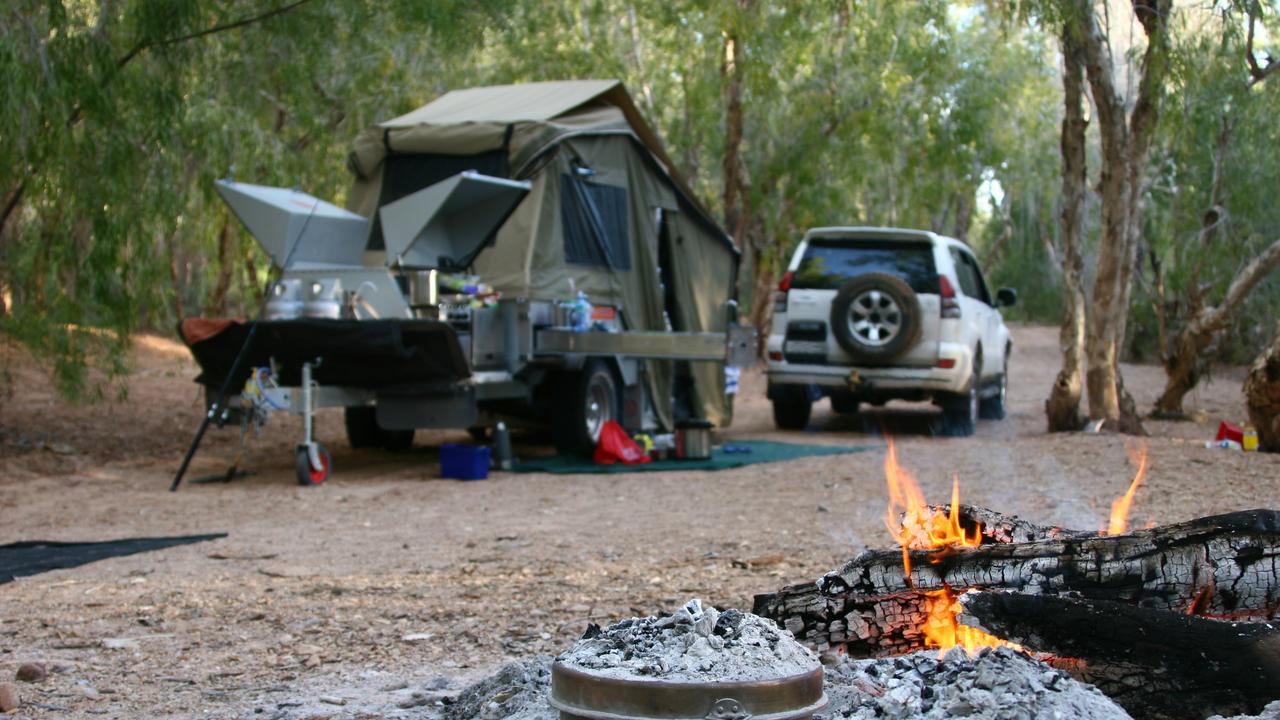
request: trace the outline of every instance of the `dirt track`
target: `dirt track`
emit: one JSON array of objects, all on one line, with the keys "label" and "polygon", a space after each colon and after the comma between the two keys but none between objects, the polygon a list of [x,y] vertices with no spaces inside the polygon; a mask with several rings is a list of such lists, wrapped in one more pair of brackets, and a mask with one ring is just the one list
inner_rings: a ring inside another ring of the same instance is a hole
[{"label": "dirt track", "polygon": [[[413,453],[392,455],[346,449],[338,413],[322,417],[318,436],[332,449],[337,476],[320,489],[293,485],[291,446],[299,432],[297,419],[276,417],[249,461],[258,474],[229,485],[190,485],[171,495],[168,483],[200,416],[193,366],[179,345],[148,337],[141,344],[126,403],[74,409],[53,401],[48,385],[28,360],[9,347],[0,350],[16,377],[13,396],[0,404],[0,544],[20,540],[87,540],[229,531],[228,539],[104,561],[0,585],[0,682],[11,680],[20,661],[44,661],[56,670],[42,684],[18,684],[24,699],[46,707],[22,707],[16,717],[389,717],[424,713],[396,708],[432,685],[442,692],[510,657],[558,652],[591,620],[604,621],[671,607],[694,595],[718,606],[750,607],[752,594],[815,577],[865,546],[886,546],[881,450],[719,472],[573,476],[495,474],[481,483],[436,479],[438,444],[466,439],[463,433],[420,433]],[[775,432],[759,372],[745,376],[734,426],[718,438],[759,438],[830,444],[878,443],[862,427],[885,423],[899,438],[902,461],[916,471],[929,499],[945,500],[953,472],[961,478],[962,499],[1044,523],[1083,528],[1102,527],[1112,498],[1124,491],[1134,471],[1122,437],[1043,434],[1041,403],[1057,369],[1056,330],[1019,326],[1010,386],[1011,417],[982,424],[974,439],[928,438],[928,409],[909,405],[862,417],[833,416],[823,402],[806,432]],[[1205,450],[1219,418],[1243,419],[1240,369],[1231,367],[1188,399],[1188,406],[1205,412],[1203,423],[1148,423],[1151,471],[1135,502],[1134,524],[1176,521],[1217,512],[1280,505],[1280,457]],[[235,431],[224,430],[201,453],[192,474],[219,472],[234,453]],[[1126,384],[1148,408],[1164,377],[1156,367],[1126,367]]]}]

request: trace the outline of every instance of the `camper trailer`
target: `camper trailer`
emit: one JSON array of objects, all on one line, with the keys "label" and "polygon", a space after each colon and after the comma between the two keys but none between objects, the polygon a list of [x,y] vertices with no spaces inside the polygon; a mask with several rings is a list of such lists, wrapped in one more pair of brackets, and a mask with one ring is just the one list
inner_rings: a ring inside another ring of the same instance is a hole
[{"label": "camper trailer", "polygon": [[668,432],[687,420],[727,427],[733,408],[726,391],[726,367],[751,362],[755,348],[754,330],[736,324],[735,301],[739,252],[689,189],[618,81],[571,81],[461,89],[359,134],[348,162],[355,179],[344,209],[297,191],[220,180],[217,190],[270,256],[277,275],[263,317],[254,324],[201,319],[184,325],[182,334],[203,370],[197,381],[216,389],[233,373],[234,358],[252,333],[247,358],[228,383],[240,395],[224,407],[284,409],[303,415],[304,437],[297,449],[299,482],[321,483],[329,472],[329,457],[311,435],[311,415],[319,407],[343,406],[351,446],[407,447],[417,428],[464,428],[479,436],[501,419],[547,426],[561,451],[587,451],[609,419],[632,431]]}]

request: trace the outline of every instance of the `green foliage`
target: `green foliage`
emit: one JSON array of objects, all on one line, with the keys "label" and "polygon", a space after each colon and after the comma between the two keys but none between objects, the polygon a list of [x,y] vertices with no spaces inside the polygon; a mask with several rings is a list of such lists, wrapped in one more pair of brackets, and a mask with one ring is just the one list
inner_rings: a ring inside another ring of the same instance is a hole
[{"label": "green foliage", "polygon": [[65,395],[82,399],[102,390],[86,371],[97,368],[111,378],[123,372],[129,334],[138,327],[170,327],[180,313],[198,312],[215,286],[233,276],[228,293],[238,313],[251,313],[264,266],[253,260],[238,227],[226,268],[218,264],[217,239],[228,216],[213,194],[212,180],[234,169],[241,178],[270,184],[297,185],[339,199],[347,181],[342,161],[351,137],[361,127],[415,102],[403,89],[449,65],[439,57],[476,41],[503,6],[497,2],[349,2],[213,0],[128,0],[112,3],[20,0],[0,11],[0,73],[8,87],[0,99],[0,136],[7,149],[0,157],[0,201],[16,208],[0,230],[0,289],[13,300],[0,329],[47,360]]},{"label": "green foliage", "polygon": [[[1245,59],[1245,18],[1242,10],[1230,5],[1211,14],[1184,13],[1171,60],[1172,85],[1152,159],[1152,174],[1144,231],[1148,251],[1135,295],[1129,345],[1132,355],[1156,359],[1158,346],[1157,315],[1161,310],[1153,283],[1162,275],[1166,291],[1163,311],[1172,333],[1190,318],[1194,283],[1199,287],[1205,304],[1216,304],[1239,269],[1280,235],[1280,205],[1275,202],[1275,188],[1280,186],[1280,167],[1272,150],[1280,145],[1280,130],[1274,120],[1280,116],[1280,88],[1273,79],[1251,85]],[[1239,322],[1218,349],[1219,356],[1245,363],[1273,336],[1273,318],[1280,313],[1280,281],[1262,282],[1248,298]],[[1216,202],[1226,214],[1208,243],[1200,241],[1204,218],[1213,205],[1215,171],[1220,183]],[[1275,38],[1275,13],[1263,17]]]},{"label": "green foliage", "polygon": [[[585,0],[568,3],[475,1],[249,0],[15,0],[0,10],[0,141],[0,209],[16,207],[0,229],[0,291],[13,299],[0,330],[45,358],[65,394],[87,398],[102,390],[97,380],[123,372],[130,331],[169,327],[183,314],[253,314],[267,272],[265,261],[213,192],[213,180],[230,174],[254,183],[295,186],[342,203],[350,180],[344,160],[357,131],[461,86],[586,77],[622,78],[702,200],[717,212],[723,195],[726,142],[725,90],[730,72],[742,77],[743,158],[759,273],[775,273],[806,227],[831,224],[906,225],[966,235],[987,262],[991,283],[1019,288],[1018,319],[1054,320],[1060,307],[1058,277],[1048,251],[1057,234],[1060,95],[1056,41],[1043,33],[1064,3],[830,0],[814,3],[688,0]],[[1159,259],[1171,297],[1183,297],[1192,267],[1218,291],[1252,249],[1275,234],[1280,206],[1270,199],[1280,171],[1275,161],[1277,90],[1267,84],[1244,90],[1242,4],[1232,3],[1204,24],[1178,26],[1169,94],[1156,149],[1146,231],[1153,257]],[[1215,246],[1201,249],[1195,239],[1212,179],[1212,150],[1224,111],[1231,120],[1231,144],[1222,181],[1229,218]],[[1145,340],[1154,330],[1150,268],[1135,288],[1134,336]],[[1260,326],[1280,308],[1280,283],[1270,283],[1248,305]],[[725,67],[728,39],[739,43],[740,65]]]}]

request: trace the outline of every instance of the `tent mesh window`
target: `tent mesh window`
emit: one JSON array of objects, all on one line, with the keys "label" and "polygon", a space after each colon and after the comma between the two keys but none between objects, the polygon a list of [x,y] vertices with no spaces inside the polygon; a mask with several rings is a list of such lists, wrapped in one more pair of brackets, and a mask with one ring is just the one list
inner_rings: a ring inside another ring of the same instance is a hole
[{"label": "tent mesh window", "polygon": [[[420,154],[394,154],[386,156],[382,185],[378,202],[379,208],[462,172],[470,170],[486,175],[502,178],[509,177],[509,167],[506,149],[468,155]],[[379,215],[375,214],[367,250],[384,250],[385,246]]]},{"label": "tent mesh window", "polygon": [[628,200],[626,188],[588,182],[569,174],[562,174],[561,210],[566,263],[600,266],[616,271],[625,271],[631,268],[629,229],[627,212]]}]

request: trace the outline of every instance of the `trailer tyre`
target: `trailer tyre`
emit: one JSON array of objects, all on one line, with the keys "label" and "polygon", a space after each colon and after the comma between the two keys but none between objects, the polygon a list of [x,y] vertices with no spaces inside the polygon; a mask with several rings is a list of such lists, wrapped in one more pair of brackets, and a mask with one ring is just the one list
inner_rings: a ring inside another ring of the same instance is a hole
[{"label": "trailer tyre", "polygon": [[344,408],[344,421],[349,445],[355,449],[372,448],[381,446],[383,430],[376,422],[376,408],[367,406]]},{"label": "trailer tyre", "polygon": [[376,418],[376,408],[368,406],[344,408],[344,420],[349,444],[353,449],[372,448],[380,448],[392,451],[403,451],[412,447],[415,431],[411,429],[407,430],[388,430],[379,425]]},{"label": "trailer tyre", "polygon": [[566,454],[588,455],[593,451],[603,426],[610,420],[618,421],[620,417],[621,401],[618,382],[610,366],[601,359],[588,360],[580,372],[564,374],[560,379],[559,391],[552,407],[553,432],[557,451]]},{"label": "trailer tyre", "polygon": [[384,435],[382,446],[385,450],[396,452],[402,452],[411,449],[414,439],[415,431],[411,429],[409,430],[383,430]]},{"label": "trailer tyre", "polygon": [[319,456],[321,467],[317,468],[312,466],[306,445],[299,446],[296,452],[296,471],[298,483],[304,486],[317,486],[322,484],[329,478],[332,468],[332,462],[330,454],[324,446],[317,442],[317,452]]}]

